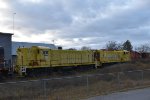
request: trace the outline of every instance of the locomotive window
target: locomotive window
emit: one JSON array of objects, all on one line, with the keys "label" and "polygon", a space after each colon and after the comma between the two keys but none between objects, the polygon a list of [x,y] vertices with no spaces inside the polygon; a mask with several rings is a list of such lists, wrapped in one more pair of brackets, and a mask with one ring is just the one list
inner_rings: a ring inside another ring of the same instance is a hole
[{"label": "locomotive window", "polygon": [[95,59],[96,58],[100,58],[100,53],[96,52],[94,54]]},{"label": "locomotive window", "polygon": [[48,51],[43,51],[44,56],[45,55],[48,55]]},{"label": "locomotive window", "polygon": [[124,54],[128,54],[128,52],[124,52]]}]

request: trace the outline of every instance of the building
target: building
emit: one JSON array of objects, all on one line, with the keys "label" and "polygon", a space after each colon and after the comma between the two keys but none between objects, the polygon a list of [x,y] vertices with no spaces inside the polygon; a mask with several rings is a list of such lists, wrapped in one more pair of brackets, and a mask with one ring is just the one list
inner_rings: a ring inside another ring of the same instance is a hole
[{"label": "building", "polygon": [[39,43],[23,42],[14,42],[13,40],[12,45],[12,55],[16,55],[16,52],[19,47],[26,47],[39,46],[49,47],[51,49],[57,49],[57,47],[53,44]]},{"label": "building", "polygon": [[0,32],[0,47],[4,49],[4,55],[5,65],[8,65],[6,66],[11,67],[11,65],[15,65],[16,63],[16,58],[17,52],[16,54],[17,48],[21,47],[25,47],[38,46],[42,46],[49,47],[51,49],[57,49],[57,47],[53,44],[38,43],[21,42],[12,42],[12,35],[14,35],[10,33],[6,33]]},{"label": "building", "polygon": [[8,33],[6,33],[0,32],[0,46],[4,48],[4,59],[6,62],[6,63],[8,66],[9,68],[11,65],[11,56],[12,58],[11,54],[12,50],[11,52],[12,48],[12,40],[11,42],[12,36],[14,34]]}]

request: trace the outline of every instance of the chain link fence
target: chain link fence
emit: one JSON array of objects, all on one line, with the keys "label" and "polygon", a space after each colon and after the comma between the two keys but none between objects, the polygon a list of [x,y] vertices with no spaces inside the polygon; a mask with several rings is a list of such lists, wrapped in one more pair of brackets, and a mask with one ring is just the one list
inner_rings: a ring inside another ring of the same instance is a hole
[{"label": "chain link fence", "polygon": [[133,88],[137,87],[146,86],[150,85],[150,70],[138,70],[134,71],[121,72],[113,73],[99,74],[87,75],[71,77],[55,78],[38,80],[28,81],[10,82],[4,83],[0,83],[0,100],[77,100],[85,98],[92,96],[100,95],[110,93],[116,91],[121,91],[125,89]]}]

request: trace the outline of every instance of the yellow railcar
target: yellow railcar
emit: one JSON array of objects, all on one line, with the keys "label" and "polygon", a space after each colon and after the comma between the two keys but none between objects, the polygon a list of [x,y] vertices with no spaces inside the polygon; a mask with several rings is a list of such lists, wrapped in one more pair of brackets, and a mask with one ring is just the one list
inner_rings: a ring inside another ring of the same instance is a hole
[{"label": "yellow railcar", "polygon": [[113,63],[122,62],[126,62],[130,61],[130,52],[122,50],[118,51],[111,51],[101,50],[97,50],[94,55],[95,55],[96,65],[96,66],[100,66],[105,63]]},{"label": "yellow railcar", "polygon": [[52,50],[48,48],[44,47],[40,47],[34,46],[30,48],[18,48],[17,53],[17,64],[15,70],[17,72],[21,75],[26,75],[28,69],[45,68],[49,68],[61,66],[72,66],[89,65],[94,65],[94,55],[93,51],[89,50],[83,50],[85,51],[77,50]]}]

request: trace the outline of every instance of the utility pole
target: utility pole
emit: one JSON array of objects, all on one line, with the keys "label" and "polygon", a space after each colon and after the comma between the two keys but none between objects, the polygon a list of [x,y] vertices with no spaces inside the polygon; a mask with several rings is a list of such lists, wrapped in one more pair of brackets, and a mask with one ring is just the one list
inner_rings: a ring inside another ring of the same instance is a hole
[{"label": "utility pole", "polygon": [[55,40],[52,40],[54,46],[54,44]]},{"label": "utility pole", "polygon": [[[11,64],[10,68],[11,66],[10,71],[12,72],[11,75],[13,73],[14,69],[14,66],[12,66],[13,65],[12,58],[11,57],[11,62],[10,62]],[[15,15],[17,13],[13,13],[13,35],[14,33],[15,24],[14,26]]]},{"label": "utility pole", "polygon": [[15,25],[14,20],[15,22],[15,14],[17,13],[13,13],[13,35],[14,33]]}]

